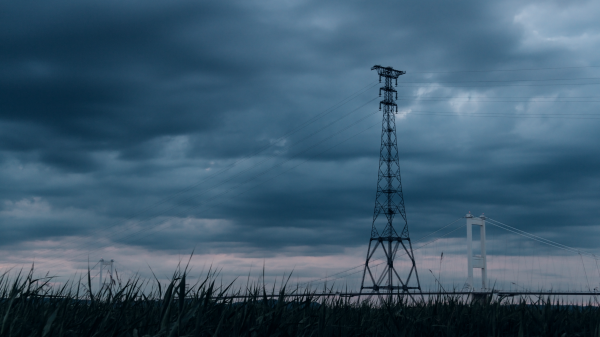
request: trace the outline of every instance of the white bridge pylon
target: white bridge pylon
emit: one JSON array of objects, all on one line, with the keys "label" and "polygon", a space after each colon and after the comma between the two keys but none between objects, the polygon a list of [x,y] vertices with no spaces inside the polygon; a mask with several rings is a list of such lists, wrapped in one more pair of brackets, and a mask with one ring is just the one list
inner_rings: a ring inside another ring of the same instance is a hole
[{"label": "white bridge pylon", "polygon": [[[475,217],[470,213],[466,215],[467,239],[467,254],[468,272],[467,285],[470,290],[479,290],[474,287],[473,280],[473,269],[477,268],[482,270],[481,271],[481,291],[487,290],[487,269],[486,246],[485,217],[483,214],[479,217]],[[480,254],[474,256],[473,249],[473,226],[480,226]]]}]

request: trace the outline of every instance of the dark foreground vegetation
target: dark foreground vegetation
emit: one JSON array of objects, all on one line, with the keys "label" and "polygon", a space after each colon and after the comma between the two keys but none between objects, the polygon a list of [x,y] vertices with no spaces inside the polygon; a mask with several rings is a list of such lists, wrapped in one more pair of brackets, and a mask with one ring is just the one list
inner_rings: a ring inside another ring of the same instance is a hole
[{"label": "dark foreground vegetation", "polygon": [[93,294],[88,291],[90,283],[89,275],[82,280],[58,288],[49,286],[50,279],[34,279],[31,274],[9,278],[6,274],[0,278],[0,290],[2,294],[0,301],[1,336],[265,336],[600,336],[600,310],[593,304],[578,306],[544,300],[522,302],[490,301],[472,304],[464,299],[452,297],[431,298],[423,302],[412,302],[397,298],[388,302],[368,301],[358,303],[354,300],[335,297],[321,299],[308,295],[292,299],[282,295],[296,292],[284,289],[272,299],[273,290],[269,291],[263,286],[247,287],[243,292],[251,297],[242,299],[224,298],[225,294],[240,293],[216,284],[210,274],[204,281],[188,285],[185,272],[177,272],[170,283],[161,285],[157,280],[147,282],[137,279],[116,283]]}]

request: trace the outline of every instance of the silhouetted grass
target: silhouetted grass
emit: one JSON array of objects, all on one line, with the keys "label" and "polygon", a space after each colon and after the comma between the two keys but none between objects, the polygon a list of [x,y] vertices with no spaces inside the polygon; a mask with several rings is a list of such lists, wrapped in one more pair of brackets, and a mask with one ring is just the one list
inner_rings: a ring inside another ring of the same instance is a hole
[{"label": "silhouetted grass", "polygon": [[[0,335],[5,336],[251,336],[600,336],[600,310],[593,305],[574,306],[543,299],[529,304],[524,302],[504,303],[493,301],[472,304],[464,298],[445,296],[432,297],[422,302],[409,302],[399,296],[387,301],[361,301],[337,297],[317,298],[308,293],[296,298],[286,298],[286,294],[298,293],[284,287],[278,292],[268,291],[264,285],[248,284],[244,290],[231,291],[230,287],[217,285],[214,275],[210,273],[200,282],[188,287],[186,271],[177,270],[166,288],[156,280],[143,280],[136,278],[123,282],[118,282],[95,293],[89,292],[90,278],[70,283],[58,288],[49,286],[50,279],[33,279],[33,271],[9,279],[8,274],[0,275]],[[238,299],[224,298],[231,295],[248,295],[248,298]],[[277,295],[271,300],[268,295]]]}]

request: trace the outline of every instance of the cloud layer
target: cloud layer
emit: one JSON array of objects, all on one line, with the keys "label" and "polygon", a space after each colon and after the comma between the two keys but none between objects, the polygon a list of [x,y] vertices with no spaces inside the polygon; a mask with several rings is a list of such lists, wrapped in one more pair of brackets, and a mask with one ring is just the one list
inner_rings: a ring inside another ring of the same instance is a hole
[{"label": "cloud layer", "polygon": [[412,238],[420,237],[469,212],[485,214],[525,230],[552,236],[565,244],[593,250],[596,240],[585,233],[595,231],[600,187],[598,144],[600,140],[597,89],[600,84],[598,4],[591,1],[562,2],[384,1],[374,4],[361,1],[173,1],[169,2],[109,1],[34,3],[24,2],[0,4],[0,200],[1,250],[13,252],[1,262],[6,266],[32,260],[43,251],[58,264],[79,268],[86,259],[96,260],[111,249],[133,250],[145,256],[174,256],[195,250],[203,256],[230,254],[238,258],[322,259],[338,255],[362,256],[370,231],[376,183],[381,116],[377,109],[379,83],[369,67],[378,64],[408,71],[399,81],[398,137],[406,208]]}]

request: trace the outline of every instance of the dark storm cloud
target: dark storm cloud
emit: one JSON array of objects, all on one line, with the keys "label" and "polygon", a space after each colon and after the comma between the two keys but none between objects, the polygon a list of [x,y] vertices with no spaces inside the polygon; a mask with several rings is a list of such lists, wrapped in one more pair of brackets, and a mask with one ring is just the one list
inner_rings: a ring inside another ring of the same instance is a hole
[{"label": "dark storm cloud", "polygon": [[[406,204],[411,232],[417,237],[470,211],[500,214],[499,218],[528,229],[551,228],[562,231],[576,213],[578,224],[595,213],[589,200],[598,200],[595,120],[576,120],[467,117],[468,113],[500,113],[511,116],[533,113],[596,112],[596,103],[530,103],[531,97],[595,97],[596,85],[561,86],[559,81],[531,82],[514,80],[594,77],[593,69],[504,72],[443,72],[451,70],[519,69],[595,65],[595,55],[579,52],[579,47],[537,36],[528,24],[536,24],[554,39],[599,34],[597,23],[571,25],[568,18],[558,18],[552,31],[534,12],[540,8],[553,15],[562,11],[553,3],[457,1],[382,2],[376,5],[362,1],[218,2],[173,1],[168,3],[105,1],[101,2],[36,4],[22,2],[0,5],[0,145],[4,208],[1,227],[10,231],[12,243],[47,238],[106,233],[105,241],[88,243],[82,250],[115,243],[169,251],[201,245],[200,251],[255,254],[304,246],[308,255],[328,254],[334,247],[363,245],[369,232],[375,192],[381,115],[377,112],[377,75],[369,70],[374,63],[408,70],[399,82],[398,138]],[[332,111],[327,110],[349,94],[370,86],[348,103]],[[453,116],[421,115],[419,111],[452,112]],[[592,5],[583,2],[566,6],[569,11]],[[525,102],[506,102],[507,98],[525,97]],[[505,102],[477,101],[482,96]],[[427,101],[428,96],[451,98]]]}]

